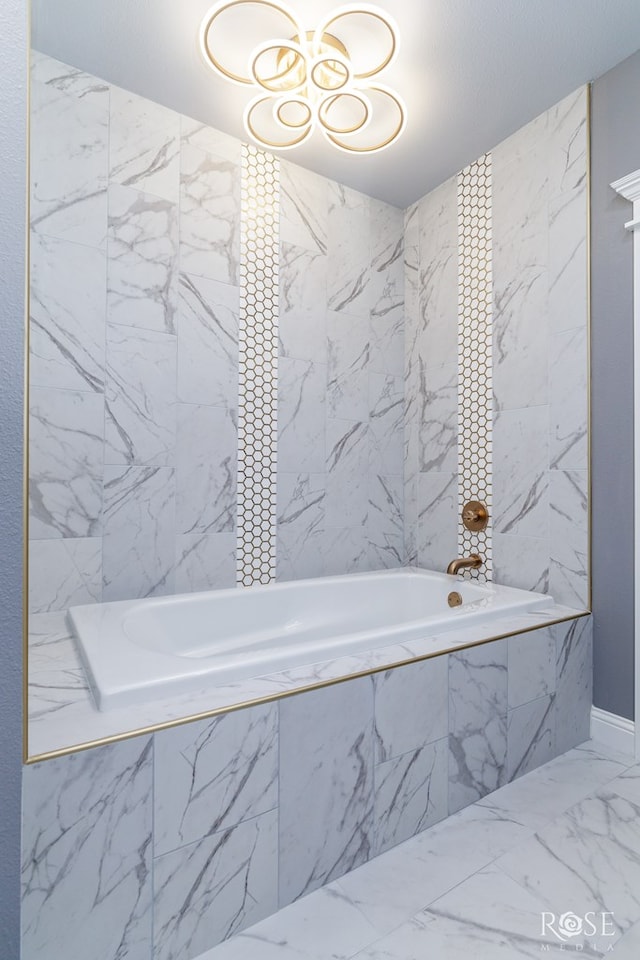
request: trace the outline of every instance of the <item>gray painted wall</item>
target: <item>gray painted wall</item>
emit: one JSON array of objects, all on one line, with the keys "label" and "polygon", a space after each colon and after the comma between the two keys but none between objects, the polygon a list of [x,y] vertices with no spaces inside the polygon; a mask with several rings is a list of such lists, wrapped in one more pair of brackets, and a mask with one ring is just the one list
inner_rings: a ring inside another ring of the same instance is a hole
[{"label": "gray painted wall", "polygon": [[2,187],[0,206],[0,660],[0,728],[2,732],[0,754],[0,949],[4,960],[17,960],[19,953],[21,727],[22,615],[22,473],[23,404],[25,179],[26,171],[26,78],[27,72],[26,5],[12,0],[0,0],[0,130],[0,183]]},{"label": "gray painted wall", "polygon": [[631,205],[612,190],[609,183],[640,167],[640,51],[593,83],[592,120],[592,425],[594,672],[594,705],[622,716],[633,719],[634,703],[634,643],[633,496],[633,327],[632,235],[623,230],[624,221],[631,217]]}]

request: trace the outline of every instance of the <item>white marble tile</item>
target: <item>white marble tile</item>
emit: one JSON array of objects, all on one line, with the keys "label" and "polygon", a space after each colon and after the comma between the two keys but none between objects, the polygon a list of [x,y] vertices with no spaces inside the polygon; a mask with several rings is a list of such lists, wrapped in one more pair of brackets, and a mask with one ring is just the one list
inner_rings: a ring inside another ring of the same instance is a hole
[{"label": "white marble tile", "polygon": [[551,400],[550,410],[551,420],[550,463],[552,469],[588,469],[588,441],[587,330],[583,327],[556,334],[551,339],[550,372]]},{"label": "white marble tile", "polygon": [[65,94],[82,102],[89,101],[98,106],[105,104],[105,94],[110,91],[107,83],[77,68],[62,62],[32,47],[30,51],[31,106],[36,109],[50,97]]},{"label": "white marble tile", "polygon": [[497,856],[532,834],[532,830],[515,817],[493,812],[476,804],[431,827],[398,847],[392,849],[343,877],[333,885],[341,889],[383,936],[394,930],[438,898],[484,867]]},{"label": "white marble tile", "polygon": [[365,525],[368,513],[368,485],[371,442],[371,436],[367,422],[329,419],[327,423],[326,431],[327,471],[326,524],[333,527]]},{"label": "white marble tile", "polygon": [[115,183],[148,193],[177,204],[179,192],[180,116],[172,110],[113,85],[111,89],[110,108],[110,138],[109,143],[110,179]]},{"label": "white marble tile", "polygon": [[275,912],[277,908],[277,812],[271,811],[249,821],[154,859],[154,959],[159,960],[188,960],[254,923]]},{"label": "white marble tile", "polygon": [[556,686],[556,642],[551,628],[536,631],[508,638],[508,705],[510,709],[555,692]]},{"label": "white marble tile", "polygon": [[280,250],[279,287],[279,347],[281,356],[327,363],[327,338],[326,299],[327,267],[326,256],[318,251],[309,250],[304,247],[282,242]]},{"label": "white marble tile", "polygon": [[280,196],[281,210],[280,231],[282,240],[302,248],[323,254],[327,253],[328,236],[329,196],[330,182],[317,174],[285,160],[280,160]]},{"label": "white marble tile", "polygon": [[238,383],[238,331],[240,304],[239,288],[213,280],[181,274],[179,288],[178,327],[177,390],[179,400],[183,402],[217,405],[233,408],[237,407]]},{"label": "white marble tile", "polygon": [[402,378],[381,374],[371,374],[369,378],[369,419],[371,443],[371,471],[375,473],[401,476],[403,472],[404,420],[404,395]]},{"label": "white marble tile", "polygon": [[588,203],[585,177],[579,190],[564,192],[550,200],[549,209],[549,319],[552,334],[578,327],[586,328],[587,323],[588,301],[587,216]]},{"label": "white marble tile", "polygon": [[369,360],[370,356],[369,323],[368,317],[330,311],[327,316],[328,359],[327,408],[329,418],[366,419],[369,414]]},{"label": "white marble tile", "polygon": [[353,869],[371,856],[373,835],[373,688],[370,678],[360,678],[346,686],[338,685],[280,701],[279,903],[284,905]]},{"label": "white marble tile", "polygon": [[499,641],[449,655],[449,736],[450,760],[449,811],[454,812],[505,784],[507,774],[507,698],[508,692],[507,641]]},{"label": "white marble tile", "polygon": [[325,471],[325,418],[327,369],[325,365],[311,362],[281,358],[278,367],[278,467],[285,472],[306,472],[317,473]]},{"label": "white marble tile", "polygon": [[178,208],[176,203],[154,195],[112,183],[108,192],[109,215],[108,232],[107,315],[108,323],[172,334],[176,333],[176,316],[178,293]]},{"label": "white marble tile", "polygon": [[27,960],[47,960],[53,956],[107,960],[125,956],[131,960],[147,960],[151,947],[151,817],[151,739],[135,739],[27,767],[23,773],[23,807],[22,830],[23,871],[22,956]]},{"label": "white marble tile", "polygon": [[30,262],[30,385],[99,392],[104,389],[106,260],[104,251],[33,233],[31,239]]},{"label": "white marble tile", "polygon": [[[570,909],[581,917],[587,912],[610,912],[617,936],[629,928],[640,914],[640,854],[638,846],[640,808],[616,794],[603,790],[578,803],[540,831],[532,838],[504,855],[496,864],[521,886],[543,900],[548,909],[560,914]],[[615,937],[606,941],[615,943]],[[598,946],[597,937],[593,945]]]},{"label": "white marble tile", "polygon": [[615,956],[616,960],[636,960],[640,953],[640,921],[634,924],[628,930],[615,944]]},{"label": "white marble tile", "polygon": [[107,371],[106,390],[105,463],[113,465],[134,464],[169,466],[173,463],[176,431],[176,337],[149,330],[139,330],[117,325],[107,325]]},{"label": "white marble tile", "polygon": [[493,477],[494,529],[497,533],[539,537],[547,537],[549,530],[549,490],[548,469],[549,461],[548,406],[540,406],[503,411],[493,420]]},{"label": "white marble tile", "polygon": [[374,852],[378,854],[406,840],[447,816],[448,810],[448,744],[445,738],[379,764],[375,767],[375,800],[374,804],[375,834]]},{"label": "white marble tile", "polygon": [[370,205],[371,219],[371,281],[372,293],[371,326],[371,367],[376,372],[402,376],[404,363],[403,356],[404,350],[403,337],[404,315],[404,263],[403,212],[382,202],[372,200]]},{"label": "white marble tile", "polygon": [[502,146],[492,154],[493,202],[492,214],[493,224],[493,383],[496,406],[501,411],[548,403],[549,274],[548,269],[548,184],[543,148],[534,142],[532,149],[520,153],[515,144]]},{"label": "white marble tile", "polygon": [[200,956],[198,960],[262,960],[348,960],[354,953],[377,938],[376,930],[363,916],[361,912],[341,893],[338,884],[332,884],[309,895],[281,910],[275,915],[253,926],[235,938]]},{"label": "white marble tile", "polygon": [[212,534],[193,534],[179,535],[176,540],[175,589],[177,593],[211,590],[236,586],[236,533],[214,533]]},{"label": "white marble tile", "polygon": [[442,656],[378,674],[373,677],[375,696],[375,729],[376,759],[378,763],[407,753],[446,736],[448,732],[448,657]]},{"label": "white marble tile", "polygon": [[458,353],[458,249],[457,184],[454,176],[418,202],[417,215],[419,238],[419,260],[418,264],[419,284],[419,314],[415,347],[423,367],[439,366],[456,362]]},{"label": "white marble tile", "polygon": [[242,153],[242,143],[237,139],[197,120],[181,115],[180,121],[182,145],[191,146],[240,165]]},{"label": "white marble tile", "polygon": [[458,475],[443,473],[421,473],[418,477],[417,512],[417,561],[419,566],[429,569],[444,570],[450,561],[458,555]]},{"label": "white marble tile", "polygon": [[239,282],[240,237],[240,165],[238,161],[226,159],[184,143],[181,152],[180,239],[180,264],[183,272],[235,285]]},{"label": "white marble tile", "polygon": [[485,960],[493,960],[497,957],[513,960],[539,957],[544,943],[541,937],[541,915],[545,904],[494,867],[490,866],[467,880],[435,902],[398,929],[359,953],[354,960],[405,960],[409,958],[440,957],[450,960],[466,960],[470,956]]},{"label": "white marble tile", "polygon": [[555,756],[556,728],[555,695],[550,695],[524,704],[509,711],[507,734],[507,778],[511,780],[521,776],[549,761]]},{"label": "white marble tile", "polygon": [[33,387],[30,391],[30,452],[29,474],[30,510],[30,536],[35,539],[54,538],[78,538],[99,536],[102,530],[102,502],[101,481],[103,457],[104,417],[104,400],[101,394]]},{"label": "white marble tile", "polygon": [[607,783],[606,790],[616,794],[640,806],[640,766],[634,765],[625,770],[618,776],[611,780]]},{"label": "white marble tile", "polygon": [[493,580],[500,584],[543,593],[549,593],[550,573],[550,545],[548,539],[529,537],[511,534],[499,534],[494,531],[492,537]]},{"label": "white marble tile", "polygon": [[32,615],[63,610],[73,605],[100,602],[102,593],[102,541],[99,537],[83,539],[66,538],[61,539],[31,540],[29,544],[29,610]]},{"label": "white marble tile", "polygon": [[327,285],[328,305],[331,310],[368,318],[373,302],[373,291],[371,283],[370,247],[371,243],[370,226],[370,199],[364,195],[332,181],[330,185],[328,227],[328,264]]},{"label": "white marble tile", "polygon": [[49,721],[51,717],[75,703],[85,701],[90,696],[87,678],[69,630],[66,625],[64,613],[31,615],[29,626],[28,673],[28,702],[29,724]]},{"label": "white marble tile", "polygon": [[365,572],[372,569],[372,549],[366,526],[362,525],[357,527],[339,526],[335,527],[326,526],[318,544],[324,575],[329,576]]},{"label": "white marble tile", "polygon": [[128,467],[106,466],[104,474],[105,515],[103,543],[103,600],[107,601],[169,594],[174,592],[175,512],[175,478],[173,469],[157,467]]},{"label": "white marble tile", "polygon": [[106,240],[109,119],[109,86],[93,77],[49,58],[44,58],[35,66],[31,112],[30,171],[31,187],[31,226],[36,233],[97,247],[103,246]]},{"label": "white marble tile", "polygon": [[235,525],[237,505],[236,480],[237,458],[237,430],[233,419],[224,408],[190,404],[179,404],[177,410],[176,477],[176,529],[179,534],[203,534],[233,532]]},{"label": "white marble tile", "polygon": [[369,569],[373,570],[384,569],[394,569],[404,565],[404,538],[401,533],[395,534],[388,533],[381,535],[377,532],[368,532],[369,543]]},{"label": "white marble tile", "polygon": [[278,476],[277,487],[278,510],[277,523],[277,579],[282,580],[321,576],[323,572],[322,554],[318,549],[318,541],[324,529],[326,482],[324,474],[290,474],[280,472]]},{"label": "white marble tile", "polygon": [[454,364],[426,367],[421,360],[420,369],[420,389],[418,407],[420,438],[419,464],[421,472],[427,473],[432,472],[447,473],[454,472],[457,468],[457,438],[458,366]]},{"label": "white marble tile", "polygon": [[563,752],[587,740],[590,733],[590,715],[592,700],[593,674],[592,627],[591,616],[565,624],[560,624],[551,628],[556,642],[556,681],[557,701],[556,705],[557,727],[556,735],[558,752]]},{"label": "white marble tile", "polygon": [[[377,475],[369,477],[368,500],[367,532],[371,542],[383,550],[387,544],[403,540],[403,478],[399,476]],[[399,565],[403,562],[400,554]]]},{"label": "white marble tile", "polygon": [[587,87],[582,86],[562,100],[548,111],[548,155],[547,159],[551,194],[583,194],[586,183],[588,142],[587,115],[588,110]]},{"label": "white marble tile", "polygon": [[625,770],[625,763],[605,755],[587,745],[566,752],[540,767],[515,780],[479,801],[475,809],[491,810],[495,816],[504,818],[506,822],[519,822],[535,831],[554,820],[575,804]]},{"label": "white marble tile", "polygon": [[154,738],[154,855],[159,856],[197,840],[220,832],[275,808],[277,804],[278,707],[272,704],[234,712],[157,733]]},{"label": "white marble tile", "polygon": [[588,472],[584,470],[564,470],[550,472],[550,504],[551,526],[550,549],[551,553],[550,592],[556,602],[565,603],[579,609],[584,609],[588,606],[589,586],[589,561]]}]

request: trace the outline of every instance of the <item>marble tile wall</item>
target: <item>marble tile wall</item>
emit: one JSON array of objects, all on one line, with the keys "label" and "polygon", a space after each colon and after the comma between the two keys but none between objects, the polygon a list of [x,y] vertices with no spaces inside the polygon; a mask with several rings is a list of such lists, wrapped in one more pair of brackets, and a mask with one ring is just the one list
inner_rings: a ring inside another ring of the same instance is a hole
[{"label": "marble tile wall", "polygon": [[24,768],[23,800],[23,960],[49,960],[54,955],[73,960],[188,960],[306,894],[326,884],[588,738],[591,701],[591,621],[584,618],[317,690]]},{"label": "marble tile wall", "polygon": [[122,599],[235,584],[236,463],[237,457],[239,193],[240,143],[168,110],[35,52],[33,62],[31,375],[30,606],[32,613],[63,609],[71,603]]},{"label": "marble tile wall", "polygon": [[403,330],[404,322],[402,212],[285,161],[281,163],[281,227],[277,574],[282,579],[400,566],[403,560]]},{"label": "marble tile wall", "polygon": [[[234,585],[236,578],[241,186],[241,142],[35,52],[33,62],[32,224],[31,488],[30,605],[33,614],[66,608],[69,603],[123,599]],[[279,207],[281,224],[280,275],[277,537],[277,575],[280,579],[401,565],[403,558],[403,284],[401,211],[284,162]]]},{"label": "marble tile wall", "polygon": [[[587,170],[587,90],[582,88],[492,150],[493,196],[493,504],[492,520],[494,579],[504,584],[551,593],[556,601],[582,609],[589,603],[588,538],[588,487]],[[405,560],[442,569],[456,553],[457,477],[456,387],[458,374],[458,299],[456,209],[456,178],[452,178],[405,212]]]}]

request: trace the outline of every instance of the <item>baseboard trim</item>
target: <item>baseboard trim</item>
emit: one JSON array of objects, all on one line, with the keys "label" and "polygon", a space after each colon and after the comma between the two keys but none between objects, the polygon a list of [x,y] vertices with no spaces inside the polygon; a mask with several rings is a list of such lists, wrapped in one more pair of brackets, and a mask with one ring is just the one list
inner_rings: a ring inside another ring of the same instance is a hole
[{"label": "baseboard trim", "polygon": [[591,738],[596,741],[608,747],[631,757],[635,757],[635,725],[633,721],[593,706],[591,712]]}]

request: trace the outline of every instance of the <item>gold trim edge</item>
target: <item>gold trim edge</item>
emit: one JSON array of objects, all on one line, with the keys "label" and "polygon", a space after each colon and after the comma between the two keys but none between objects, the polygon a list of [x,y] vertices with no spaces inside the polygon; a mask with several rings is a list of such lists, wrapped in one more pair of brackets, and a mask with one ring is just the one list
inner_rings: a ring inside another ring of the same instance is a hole
[{"label": "gold trim edge", "polygon": [[25,765],[31,765],[142,736],[150,735],[165,730],[232,712],[286,699],[290,697],[369,676],[454,653],[474,647],[585,618],[592,615],[590,609],[520,629],[457,645],[434,652],[416,656],[334,678],[315,682],[310,684],[221,707],[168,721],[55,750],[42,753],[25,759]]},{"label": "gold trim edge", "polygon": [[29,507],[30,445],[30,324],[31,302],[31,148],[32,114],[31,106],[32,90],[31,78],[32,62],[32,13],[31,4],[28,4],[27,14],[26,87],[26,112],[25,213],[24,342],[23,433],[23,494],[22,515],[23,519],[22,570],[22,745],[23,763],[29,763],[29,542],[30,530]]}]

